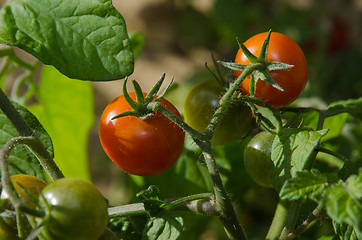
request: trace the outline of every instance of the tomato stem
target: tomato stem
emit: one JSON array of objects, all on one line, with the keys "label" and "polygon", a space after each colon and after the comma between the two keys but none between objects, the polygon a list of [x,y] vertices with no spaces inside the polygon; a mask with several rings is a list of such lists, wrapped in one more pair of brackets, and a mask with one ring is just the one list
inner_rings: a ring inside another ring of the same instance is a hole
[{"label": "tomato stem", "polygon": [[240,240],[247,239],[246,235],[236,215],[235,210],[232,204],[231,200],[224,187],[218,169],[213,153],[211,145],[211,141],[209,141],[208,144],[202,147],[203,154],[213,185],[215,195],[216,203],[216,207],[218,210],[220,215],[219,216],[220,221],[223,223],[226,232],[230,239]]},{"label": "tomato stem", "polygon": [[[174,211],[178,210],[189,211],[199,214],[204,215],[219,215],[215,208],[215,203],[213,199],[213,195],[210,193],[202,193],[183,197],[178,199],[166,200],[169,204],[166,208],[167,210]],[[129,204],[121,206],[114,207],[108,208],[108,213],[110,218],[142,215],[147,214],[147,212],[144,207],[144,203],[138,203],[134,204]]]},{"label": "tomato stem", "polygon": [[20,137],[16,137],[12,139],[5,144],[1,150],[1,167],[2,171],[8,172],[8,157],[12,149],[16,146],[20,144],[26,145],[32,152],[37,158],[51,179],[54,180],[64,177],[62,173],[51,157],[43,144],[33,131],[14,107],[0,87],[0,107],[3,112],[8,118],[12,123],[19,133]]},{"label": "tomato stem", "polygon": [[160,104],[158,104],[155,106],[151,105],[153,111],[158,111],[165,115],[168,118],[180,127],[186,132],[197,142],[204,141],[204,135],[191,127],[185,122],[170,111],[166,108]]},{"label": "tomato stem", "polygon": [[289,211],[290,203],[282,200],[280,200],[276,208],[273,219],[266,237],[266,240],[274,240],[278,239],[286,223]]},{"label": "tomato stem", "polygon": [[322,210],[322,201],[321,201],[318,206],[314,209],[311,215],[309,215],[307,219],[299,226],[292,232],[286,236],[283,240],[290,240],[295,238],[304,232],[318,219],[319,215]]}]

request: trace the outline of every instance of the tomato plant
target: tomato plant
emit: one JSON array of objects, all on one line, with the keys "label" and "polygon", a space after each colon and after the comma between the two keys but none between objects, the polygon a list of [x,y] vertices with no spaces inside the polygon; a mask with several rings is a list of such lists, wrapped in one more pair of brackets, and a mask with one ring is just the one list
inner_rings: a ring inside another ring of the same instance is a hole
[{"label": "tomato plant", "polygon": [[251,139],[246,146],[244,152],[244,162],[245,168],[250,177],[257,183],[262,186],[267,187],[272,187],[271,178],[272,171],[274,166],[271,157],[272,147],[273,141],[275,136],[270,133],[266,132],[260,132]]},{"label": "tomato plant", "polygon": [[[255,96],[267,102],[275,107],[280,107],[288,105],[300,96],[306,85],[308,78],[308,68],[305,57],[303,52],[296,42],[289,37],[280,33],[275,32],[271,33],[267,56],[268,61],[280,62],[294,65],[292,69],[270,71],[270,75],[284,91],[281,91],[275,88],[266,82],[260,80],[257,82]],[[261,47],[268,33],[264,32],[256,35],[247,40],[244,44],[252,54],[256,55],[260,54]],[[236,54],[235,61],[236,63],[245,64],[249,64],[250,62],[240,48]],[[248,77],[241,83],[240,88],[245,95],[250,95],[250,77]],[[242,73],[239,71],[235,71],[235,77],[237,78]]]},{"label": "tomato plant", "polygon": [[[210,73],[226,84],[222,87],[208,81],[197,86],[189,94],[190,86],[186,83],[183,88],[170,84],[161,91],[165,73],[146,95],[137,81],[133,81],[134,93],[128,93],[127,82],[138,56],[145,39],[142,33],[128,33],[124,19],[109,0],[95,1],[52,0],[49,5],[40,0],[7,1],[0,9],[0,90],[0,169],[3,195],[9,196],[2,203],[12,207],[1,208],[0,239],[95,239],[166,239],[170,240],[211,238],[288,240],[296,239],[362,239],[362,188],[362,146],[362,126],[359,117],[362,113],[362,98],[341,100],[327,104],[318,96],[312,100],[305,98],[305,107],[287,105],[299,96],[305,86],[308,73],[304,55],[296,43],[285,35],[271,31],[256,35],[243,44],[237,39],[240,49],[234,62],[213,61],[217,71],[210,71],[202,79],[211,79]],[[202,20],[217,15],[216,21],[208,21],[220,35],[236,35],[235,28],[240,30],[240,39],[245,39],[242,35],[261,26],[265,29],[270,16],[278,16],[281,29],[302,39],[309,32],[313,32],[295,24],[299,22],[307,23],[305,13],[285,15],[286,10],[274,12],[274,1],[264,1],[257,3],[251,1],[216,0],[214,6],[202,9]],[[123,95],[109,103],[100,119],[99,132],[101,144],[90,141],[87,149],[89,129],[93,119],[92,104],[93,97],[89,81],[106,81],[123,80]],[[353,68],[360,61],[352,56],[361,54],[357,51],[352,55],[347,51],[339,55],[342,59],[332,64],[332,59],[323,59],[320,53],[315,61],[311,61],[314,79],[318,79],[317,71],[325,73],[333,66],[350,77],[344,82],[347,89],[358,88],[358,83],[349,84],[355,79],[361,79],[341,62]],[[53,182],[42,189],[39,197],[35,199],[41,188],[32,193],[32,188],[12,181],[21,172]],[[188,56],[196,52],[199,60],[199,48],[192,52],[181,34],[168,40],[176,53],[189,64]],[[177,91],[179,99],[186,97],[185,109],[186,123],[173,105],[163,98],[170,89]],[[172,5],[175,14],[163,14],[169,7],[147,9],[146,20],[151,19],[153,9],[162,10],[162,17],[170,16],[177,18],[183,10],[190,10],[190,0],[184,3]],[[87,162],[83,161],[88,152],[94,181],[100,181],[108,200],[88,181],[72,178],[74,174],[85,180],[91,177]],[[167,62],[183,70],[175,59],[158,62],[160,55],[146,54],[156,67]],[[218,36],[218,53],[223,55],[232,50],[223,36]],[[21,48],[37,58],[34,62],[22,57]],[[271,10],[270,14],[255,14],[260,7]],[[107,155],[122,169],[131,174],[125,174],[110,161],[104,161]],[[192,21],[192,29],[205,27],[197,21]],[[192,4],[192,12],[198,16],[198,4]],[[311,81],[310,90],[318,87],[317,81]],[[153,32],[157,22],[146,26]],[[266,188],[250,184],[252,179]],[[31,198],[36,207],[25,201],[27,197]],[[141,68],[147,77],[151,75],[146,68]],[[250,130],[253,120],[255,116],[255,128]],[[244,137],[249,130],[252,137]],[[191,78],[203,76],[195,73]],[[181,79],[177,79],[179,85],[184,84]],[[319,46],[328,41],[321,40]]]},{"label": "tomato plant", "polygon": [[[104,110],[101,117],[99,127],[99,135],[103,148],[112,161],[123,170],[134,175],[147,176],[158,174],[164,172],[174,164],[180,155],[183,148],[185,134],[183,130],[159,112],[155,112],[151,117],[145,119],[141,119],[134,116],[128,116],[111,120],[112,118],[121,113],[132,110],[132,109],[122,94],[109,103]],[[161,99],[161,104],[181,119],[181,116],[177,109],[169,102],[165,99]],[[130,97],[134,100],[136,99],[136,93],[129,93]]]},{"label": "tomato plant", "polygon": [[[209,80],[200,83],[193,88],[191,90],[187,96],[184,105],[184,113],[185,121],[192,127],[200,132],[204,132],[209,124],[212,117],[219,103],[220,98],[225,91],[223,87],[215,81]],[[231,105],[216,128],[211,142],[216,145],[221,145],[229,143],[241,138],[251,131],[253,124],[253,120],[250,107],[243,102],[235,100]]]},{"label": "tomato plant", "polygon": [[41,198],[40,199],[47,210],[46,220],[43,227],[42,234],[50,240],[61,239],[72,239],[76,240],[97,239],[104,233],[108,218],[107,208],[107,204],[104,198],[94,185],[84,180],[71,178],[63,178],[52,183],[43,189]]}]

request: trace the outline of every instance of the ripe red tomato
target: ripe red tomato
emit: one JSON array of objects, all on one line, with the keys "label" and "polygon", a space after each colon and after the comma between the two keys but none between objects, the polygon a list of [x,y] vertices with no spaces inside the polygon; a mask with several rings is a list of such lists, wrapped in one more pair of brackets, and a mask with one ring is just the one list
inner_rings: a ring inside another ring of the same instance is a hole
[{"label": "ripe red tomato", "polygon": [[[285,70],[275,70],[270,72],[271,77],[284,89],[284,91],[280,91],[264,81],[259,80],[256,86],[256,91],[255,96],[267,102],[275,107],[280,107],[288,105],[300,96],[306,85],[308,77],[308,70],[306,60],[303,52],[297,43],[286,35],[280,33],[272,32],[270,38],[267,57],[267,61],[275,61],[294,65],[293,68]],[[267,35],[267,31],[256,35],[247,40],[244,44],[255,56],[259,56],[260,50],[264,40]],[[246,64],[250,63],[240,48],[236,55],[235,59],[235,63]],[[249,76],[241,83],[240,88],[245,95],[250,95],[249,88],[250,90],[250,78]],[[235,76],[236,78],[242,73],[239,71],[235,71]]]},{"label": "ripe red tomato", "polygon": [[[176,161],[180,155],[183,148],[185,135],[184,131],[178,126],[161,113],[157,112],[151,117],[144,120],[131,116],[123,117],[111,120],[115,116],[126,111],[132,110],[122,94],[107,105],[100,119],[99,132],[101,143],[106,153],[115,164],[123,170],[131,174],[143,176],[148,176],[157,174],[163,172],[172,166]],[[177,109],[171,103],[162,98],[161,104],[170,111],[180,118],[181,116]],[[135,100],[137,94],[129,93],[130,97]]]}]

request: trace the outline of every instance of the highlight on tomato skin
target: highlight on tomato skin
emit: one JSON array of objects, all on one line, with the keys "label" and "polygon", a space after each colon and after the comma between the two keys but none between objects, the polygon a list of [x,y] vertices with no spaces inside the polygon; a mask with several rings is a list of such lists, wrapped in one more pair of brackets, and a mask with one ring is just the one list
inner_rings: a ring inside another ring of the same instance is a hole
[{"label": "highlight on tomato skin", "polygon": [[[152,176],[163,172],[170,168],[178,159],[183,149],[185,136],[185,132],[178,126],[165,116],[159,112],[155,112],[151,117],[144,120],[137,117],[131,116],[122,117],[112,120],[113,117],[123,112],[132,110],[122,94],[109,103],[106,107],[101,117],[99,127],[99,137],[104,150],[108,156],[119,168],[128,173],[141,176]],[[181,115],[177,109],[169,102],[163,98],[160,103],[171,112],[181,119]],[[129,94],[132,99],[136,100],[136,94],[133,92]]]},{"label": "highlight on tomato skin", "polygon": [[[288,105],[297,99],[303,91],[308,81],[308,68],[305,56],[299,45],[291,38],[281,33],[273,32],[272,31],[268,48],[267,59],[269,61],[280,62],[293,65],[295,66],[293,68],[285,70],[278,70],[270,71],[271,76],[284,91],[281,91],[273,87],[264,81],[260,80],[257,82],[255,95],[256,97],[265,101],[271,105],[278,108]],[[256,35],[247,40],[244,44],[253,55],[259,56],[261,47],[268,33],[267,31]],[[250,76],[247,76],[241,84],[240,88],[245,95],[250,95]],[[235,58],[235,62],[241,64],[250,64],[250,62],[239,48]],[[239,77],[242,72],[240,71],[235,71],[235,78]]]},{"label": "highlight on tomato skin", "polygon": [[[92,183],[82,179],[72,178],[61,178],[47,185],[42,191],[41,197],[39,199],[43,210],[46,209],[46,220],[41,231],[42,239],[55,240],[67,239],[68,240],[98,240],[105,230],[108,222],[108,206],[104,197],[98,189]],[[43,218],[39,218],[37,221],[42,222]]]},{"label": "highlight on tomato skin", "polygon": [[265,131],[266,132],[261,132],[255,135],[248,143],[245,148],[244,153],[244,165],[246,170],[249,175],[255,182],[261,186],[268,188],[272,188],[271,176],[274,166],[271,157],[272,147],[273,141],[275,136],[270,133]]}]

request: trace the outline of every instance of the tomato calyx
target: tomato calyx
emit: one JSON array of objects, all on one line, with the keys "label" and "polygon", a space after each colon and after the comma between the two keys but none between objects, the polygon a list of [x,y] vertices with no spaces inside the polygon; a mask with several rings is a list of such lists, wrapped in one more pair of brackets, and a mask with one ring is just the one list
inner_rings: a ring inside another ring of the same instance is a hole
[{"label": "tomato calyx", "polygon": [[132,81],[133,85],[136,95],[136,100],[133,100],[128,93],[126,85],[128,79],[126,78],[123,85],[123,94],[127,102],[133,110],[124,112],[113,117],[112,120],[122,117],[129,116],[134,116],[139,118],[143,120],[149,118],[153,116],[155,111],[161,106],[160,102],[164,95],[171,85],[174,79],[171,79],[170,83],[166,87],[163,92],[158,95],[157,94],[161,87],[163,83],[165,78],[165,74],[163,74],[158,81],[154,86],[148,93],[145,97],[143,94],[143,92],[139,84],[134,80]]},{"label": "tomato calyx", "polygon": [[[266,82],[275,88],[281,91],[285,91],[271,76],[269,72],[276,70],[284,70],[289,69],[295,67],[292,65],[280,62],[268,61],[267,59],[268,47],[270,39],[271,31],[270,29],[263,43],[258,57],[251,53],[245,45],[237,38],[238,44],[243,53],[250,62],[250,64],[242,64],[231,62],[225,62],[219,61],[222,65],[232,70],[236,71],[240,71],[242,72],[247,70],[251,71],[250,75],[251,81],[250,86],[250,90],[251,96],[255,96],[256,86],[259,79]],[[236,81],[240,81],[241,74]]]}]

